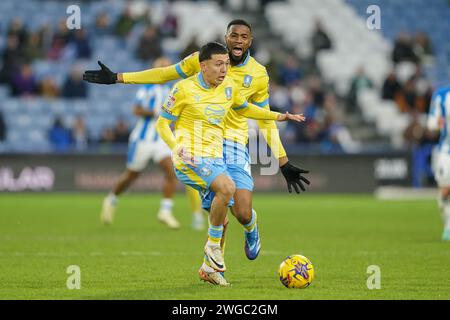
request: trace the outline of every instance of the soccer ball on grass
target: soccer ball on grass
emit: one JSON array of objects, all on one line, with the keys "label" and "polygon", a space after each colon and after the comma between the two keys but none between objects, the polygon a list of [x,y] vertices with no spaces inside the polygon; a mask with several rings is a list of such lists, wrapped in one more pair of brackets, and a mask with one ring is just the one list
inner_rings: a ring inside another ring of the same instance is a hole
[{"label": "soccer ball on grass", "polygon": [[312,282],[314,278],[314,268],[310,260],[304,256],[296,254],[286,257],[280,265],[278,270],[279,278],[283,285],[288,288],[296,288],[300,289],[307,288]]}]

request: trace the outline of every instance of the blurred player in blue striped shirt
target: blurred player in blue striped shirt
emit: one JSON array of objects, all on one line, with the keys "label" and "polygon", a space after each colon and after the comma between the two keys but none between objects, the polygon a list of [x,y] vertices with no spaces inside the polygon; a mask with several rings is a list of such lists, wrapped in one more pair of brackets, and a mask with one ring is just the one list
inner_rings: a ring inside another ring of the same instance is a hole
[{"label": "blurred player in blue striped shirt", "polygon": [[427,123],[428,130],[440,133],[439,143],[437,147],[437,151],[434,155],[434,164],[433,169],[436,181],[440,189],[440,193],[438,199],[439,209],[440,209],[444,224],[444,230],[442,236],[442,240],[446,241],[450,241],[450,137],[449,133],[450,127],[450,87],[445,87],[437,90],[433,96]]}]

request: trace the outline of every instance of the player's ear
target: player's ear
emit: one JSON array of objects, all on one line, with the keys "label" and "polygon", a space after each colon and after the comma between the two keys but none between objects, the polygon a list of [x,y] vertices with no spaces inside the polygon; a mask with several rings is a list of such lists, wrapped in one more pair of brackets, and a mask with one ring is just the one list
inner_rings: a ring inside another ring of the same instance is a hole
[{"label": "player's ear", "polygon": [[205,61],[201,61],[203,62],[200,62],[200,68],[202,72],[204,72],[206,67],[206,65]]}]

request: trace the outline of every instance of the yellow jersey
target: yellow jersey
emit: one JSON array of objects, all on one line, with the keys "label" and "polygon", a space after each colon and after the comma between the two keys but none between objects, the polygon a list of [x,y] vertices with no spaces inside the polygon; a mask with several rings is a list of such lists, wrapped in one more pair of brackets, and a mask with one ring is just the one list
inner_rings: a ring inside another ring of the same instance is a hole
[{"label": "yellow jersey", "polygon": [[[236,88],[244,99],[262,108],[270,110],[269,103],[269,77],[267,73],[266,68],[259,63],[248,53],[246,57],[242,63],[238,65],[229,67],[227,77],[233,80]],[[162,83],[180,78],[186,79],[200,71],[200,64],[198,56],[198,51],[187,57],[177,64],[163,68],[150,69],[145,71],[129,73],[123,73],[123,77],[124,83]],[[232,109],[226,116],[224,127],[224,138],[241,144],[246,145],[249,139],[247,118],[243,117]],[[287,155],[280,140],[278,130],[274,121],[268,120],[259,120],[258,125],[272,151],[279,158]]]},{"label": "yellow jersey", "polygon": [[175,135],[176,145],[184,146],[186,151],[195,156],[200,157],[223,158],[223,139],[229,113],[232,112],[240,113],[239,117],[251,117],[257,119],[275,120],[279,114],[268,110],[261,109],[247,102],[238,89],[235,83],[228,75],[218,87],[209,87],[203,79],[201,71],[195,75],[179,82],[175,85],[162,107],[161,117],[175,122]]}]

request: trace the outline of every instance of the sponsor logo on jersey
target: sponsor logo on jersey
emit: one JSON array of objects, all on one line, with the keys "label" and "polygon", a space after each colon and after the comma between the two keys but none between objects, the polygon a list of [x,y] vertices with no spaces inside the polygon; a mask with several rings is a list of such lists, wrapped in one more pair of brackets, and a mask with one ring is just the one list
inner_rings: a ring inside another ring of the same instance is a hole
[{"label": "sponsor logo on jersey", "polygon": [[174,96],[172,94],[168,96],[166,105],[164,109],[168,110],[172,109],[176,100]]},{"label": "sponsor logo on jersey", "polygon": [[218,105],[215,105],[211,104],[206,107],[204,111],[205,114],[208,119],[208,122],[214,125],[215,125],[219,124],[222,120],[225,114],[225,110],[222,106]]}]

